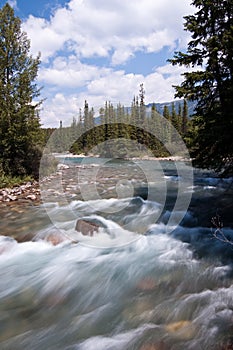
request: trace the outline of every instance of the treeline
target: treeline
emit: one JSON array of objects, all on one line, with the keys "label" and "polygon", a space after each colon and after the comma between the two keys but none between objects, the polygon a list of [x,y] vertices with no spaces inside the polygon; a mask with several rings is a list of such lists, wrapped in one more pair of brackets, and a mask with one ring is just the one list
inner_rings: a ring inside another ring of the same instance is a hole
[{"label": "treeline", "polygon": [[21,30],[21,22],[19,18],[15,16],[13,10],[7,2],[0,11],[0,179],[3,185],[6,177],[23,177],[29,175],[34,177],[38,177],[40,160],[42,152],[43,140],[43,134],[40,127],[39,108],[41,101],[35,102],[40,94],[40,90],[35,83],[37,77],[40,60],[39,54],[35,59],[30,54],[30,42],[27,38],[26,34]]},{"label": "treeline", "polygon": [[[98,116],[96,118],[93,108],[89,108],[88,102],[85,100],[83,111],[80,111],[78,118],[74,118],[70,127],[64,128],[61,125],[50,137],[47,147],[50,152],[62,152],[69,151],[75,154],[97,154],[103,157],[116,157],[121,158],[137,156],[150,152],[152,156],[161,157],[170,155],[168,151],[168,145],[175,142],[179,143],[181,139],[187,137],[189,126],[188,111],[187,102],[184,100],[183,104],[180,103],[177,112],[173,102],[171,113],[166,105],[162,116],[157,112],[155,104],[148,110],[144,103],[145,95],[143,84],[140,85],[139,96],[134,97],[130,108],[124,106],[119,103],[115,108],[111,102],[106,102],[104,107],[100,108]],[[51,133],[47,129],[47,137]]]}]

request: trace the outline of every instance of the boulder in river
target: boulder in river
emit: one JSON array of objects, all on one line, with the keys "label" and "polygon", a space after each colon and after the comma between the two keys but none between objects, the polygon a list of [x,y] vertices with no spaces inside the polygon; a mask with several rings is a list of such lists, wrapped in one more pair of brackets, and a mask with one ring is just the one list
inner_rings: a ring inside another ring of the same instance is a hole
[{"label": "boulder in river", "polygon": [[35,241],[42,240],[48,242],[53,245],[55,246],[69,240],[69,237],[65,235],[62,231],[54,229],[52,229],[45,232],[42,232],[36,235],[33,240]]},{"label": "boulder in river", "polygon": [[46,241],[51,243],[51,244],[55,246],[66,241],[68,239],[60,233],[58,231],[57,233],[53,232],[50,235],[49,233],[45,239]]},{"label": "boulder in river", "polygon": [[84,235],[88,236],[92,236],[95,234],[93,233],[98,233],[100,226],[96,222],[87,220],[88,219],[78,219],[76,223],[75,230],[82,233]]}]

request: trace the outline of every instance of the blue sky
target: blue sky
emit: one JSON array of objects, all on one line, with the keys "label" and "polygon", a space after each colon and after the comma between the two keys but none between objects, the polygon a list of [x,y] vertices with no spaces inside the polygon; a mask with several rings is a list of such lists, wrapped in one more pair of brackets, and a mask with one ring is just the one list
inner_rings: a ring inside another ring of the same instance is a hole
[{"label": "blue sky", "polygon": [[[143,83],[146,91],[146,103],[170,101],[174,99],[174,91],[172,85],[181,83],[184,69],[180,67],[173,67],[166,61],[178,50],[184,51],[189,40],[188,33],[183,30],[183,16],[193,13],[190,0],[67,0],[8,0],[9,4],[15,9],[15,14],[22,19],[22,28],[27,34],[31,42],[31,53],[36,56],[41,51],[41,63],[38,76],[38,85],[43,86],[41,97],[46,99],[40,114],[42,124],[46,127],[57,127],[61,119],[64,125],[69,125],[73,117],[79,115],[79,109],[83,107],[85,98],[97,113],[106,100],[115,104],[119,102],[129,107],[134,95],[138,94],[140,84]],[[0,0],[1,7],[7,2]]]}]

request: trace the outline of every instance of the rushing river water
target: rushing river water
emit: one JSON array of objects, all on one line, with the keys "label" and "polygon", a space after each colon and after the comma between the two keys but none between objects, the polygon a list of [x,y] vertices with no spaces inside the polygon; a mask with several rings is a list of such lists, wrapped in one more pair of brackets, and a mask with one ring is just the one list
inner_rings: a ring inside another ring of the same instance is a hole
[{"label": "rushing river water", "polygon": [[[39,349],[90,350],[216,350],[233,349],[233,246],[216,239],[211,232],[211,216],[216,209],[216,203],[229,203],[229,198],[232,194],[230,186],[232,179],[218,180],[209,173],[194,171],[194,181],[190,168],[180,162],[178,169],[170,162],[137,161],[133,162],[108,162],[90,158],[81,164],[80,159],[66,160],[70,167],[68,179],[60,173],[61,179],[55,178],[42,185],[42,195],[44,203],[39,206],[1,208],[0,265],[1,282],[0,289],[0,348],[6,350],[35,350]],[[92,237],[84,236],[74,230],[77,218],[88,218],[102,223],[101,231]],[[61,234],[68,239],[55,246],[43,239],[50,233]],[[233,240],[233,229],[227,212],[227,226],[223,227],[224,235]],[[31,234],[32,240],[18,243],[14,238]]]}]

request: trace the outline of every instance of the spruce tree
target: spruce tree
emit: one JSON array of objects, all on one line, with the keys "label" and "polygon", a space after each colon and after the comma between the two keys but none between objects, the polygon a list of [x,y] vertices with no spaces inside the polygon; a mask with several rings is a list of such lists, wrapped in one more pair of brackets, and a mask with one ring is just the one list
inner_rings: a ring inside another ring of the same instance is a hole
[{"label": "spruce tree", "polygon": [[167,122],[164,126],[164,143],[171,143],[171,132],[172,134],[171,125],[171,116],[167,105],[165,105],[163,111],[163,117],[167,119],[168,123]]},{"label": "spruce tree", "polygon": [[182,112],[182,134],[184,137],[187,133],[188,129],[188,105],[186,100],[184,100]]},{"label": "spruce tree", "polygon": [[[163,134],[164,134],[163,129],[163,125],[161,121],[161,117],[162,118],[157,111],[155,103],[153,103],[151,109],[151,111],[150,126],[146,129],[151,131],[151,133],[149,138],[149,142],[148,146],[149,146],[151,150],[153,150],[155,155],[161,155],[161,145],[159,141],[158,140],[164,141]],[[157,153],[154,152],[156,151]]]},{"label": "spruce tree", "polygon": [[179,131],[180,133],[180,126],[179,115],[177,115],[174,102],[172,102],[171,120],[172,124],[178,133]]},{"label": "spruce tree", "polygon": [[30,43],[25,33],[21,30],[21,20],[15,16],[14,11],[7,2],[0,11],[0,163],[5,174],[13,176],[17,175],[31,175],[38,176],[39,162],[41,151],[37,146],[40,140],[40,125],[38,113],[38,108],[41,102],[35,103],[34,101],[40,94],[35,81],[37,76],[38,68],[40,62],[39,55],[35,59],[29,54],[30,48]]},{"label": "spruce tree", "polygon": [[142,82],[140,85],[139,93],[140,105],[139,109],[140,117],[140,124],[143,124],[146,118],[146,114],[145,97],[145,90]]},{"label": "spruce tree", "polygon": [[186,53],[176,52],[173,59],[169,60],[173,65],[178,65],[197,68],[195,71],[184,73],[184,81],[180,86],[176,86],[176,96],[185,98],[193,101],[197,101],[196,116],[194,119],[195,133],[193,136],[191,155],[195,158],[195,164],[201,167],[208,168],[212,168],[225,174],[233,174],[233,141],[232,137],[233,131],[233,52],[233,0],[214,0],[210,1],[202,0],[193,0],[192,4],[197,10],[195,14],[184,17],[185,21],[184,28],[191,33],[192,39],[188,44]]}]

